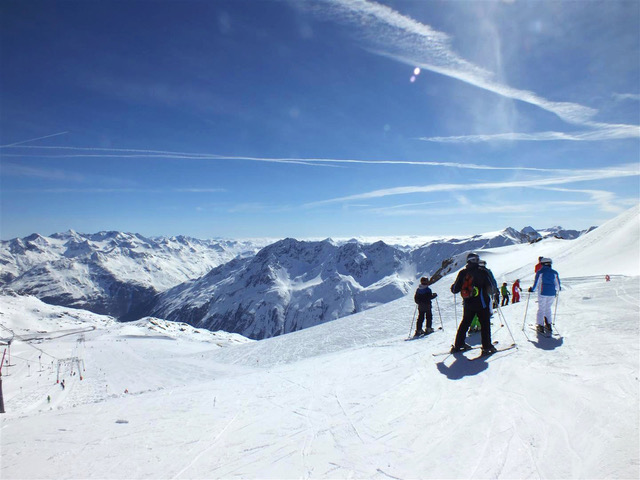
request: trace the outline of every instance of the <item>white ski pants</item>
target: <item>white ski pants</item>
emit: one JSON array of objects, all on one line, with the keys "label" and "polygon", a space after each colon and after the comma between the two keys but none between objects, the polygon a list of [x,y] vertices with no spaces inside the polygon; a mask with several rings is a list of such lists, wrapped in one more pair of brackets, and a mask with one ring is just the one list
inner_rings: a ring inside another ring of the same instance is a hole
[{"label": "white ski pants", "polygon": [[553,324],[552,313],[552,307],[556,296],[549,296],[539,295],[538,298],[537,325],[544,325],[544,318],[546,317],[549,324]]}]

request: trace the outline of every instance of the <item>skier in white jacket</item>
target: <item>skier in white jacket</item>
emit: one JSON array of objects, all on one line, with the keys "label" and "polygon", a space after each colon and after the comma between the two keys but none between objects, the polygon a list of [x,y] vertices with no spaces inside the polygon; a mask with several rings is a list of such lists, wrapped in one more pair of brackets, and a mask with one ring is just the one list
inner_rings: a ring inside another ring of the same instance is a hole
[{"label": "skier in white jacket", "polygon": [[552,316],[551,309],[554,301],[558,293],[561,289],[561,285],[558,272],[551,268],[552,262],[550,258],[543,257],[540,262],[542,266],[536,274],[533,286],[529,288],[528,292],[538,291],[537,331],[541,333],[552,333]]}]

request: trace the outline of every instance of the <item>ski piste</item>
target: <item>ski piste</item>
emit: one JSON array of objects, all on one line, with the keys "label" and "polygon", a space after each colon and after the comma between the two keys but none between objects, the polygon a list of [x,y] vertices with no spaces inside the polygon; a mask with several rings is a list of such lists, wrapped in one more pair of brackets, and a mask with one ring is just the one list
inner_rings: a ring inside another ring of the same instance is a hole
[{"label": "ski piste", "polygon": [[507,351],[513,349],[517,347],[518,346],[514,343],[507,347],[501,348],[496,349],[496,351],[490,354],[482,354],[476,357],[471,358],[467,357],[464,357],[469,361],[473,361],[484,358],[487,359],[498,353]]},{"label": "ski piste", "polygon": [[426,337],[432,334],[432,333],[436,333],[438,331],[442,331],[443,329],[441,326],[437,328],[432,332],[430,333],[425,333],[421,335],[417,336],[412,336],[408,338],[405,339],[405,341],[407,341],[418,340]]}]

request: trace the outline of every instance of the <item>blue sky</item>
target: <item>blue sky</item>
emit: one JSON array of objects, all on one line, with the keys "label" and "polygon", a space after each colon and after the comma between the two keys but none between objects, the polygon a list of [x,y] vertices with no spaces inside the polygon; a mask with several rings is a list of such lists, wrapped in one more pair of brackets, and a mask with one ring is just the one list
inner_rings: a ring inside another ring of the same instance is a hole
[{"label": "blue sky", "polygon": [[4,240],[37,232],[122,230],[151,236],[183,234],[198,237],[325,237],[474,234],[514,226],[584,228],[601,223],[639,202],[640,121],[640,3],[636,1],[404,1],[370,2],[341,0],[329,1],[0,1],[0,74],[1,236]]}]

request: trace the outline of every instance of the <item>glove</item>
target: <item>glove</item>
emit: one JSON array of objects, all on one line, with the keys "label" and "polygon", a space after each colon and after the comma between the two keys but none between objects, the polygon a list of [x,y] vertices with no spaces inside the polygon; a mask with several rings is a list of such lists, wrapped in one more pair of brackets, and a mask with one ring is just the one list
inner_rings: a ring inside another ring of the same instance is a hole
[{"label": "glove", "polygon": [[454,289],[455,284],[452,284],[450,289],[453,294],[457,293],[455,292]]},{"label": "glove", "polygon": [[438,296],[437,293],[433,293],[432,296],[432,298],[436,298]]},{"label": "glove", "polygon": [[533,292],[533,287],[529,287],[528,291],[529,293]]}]

